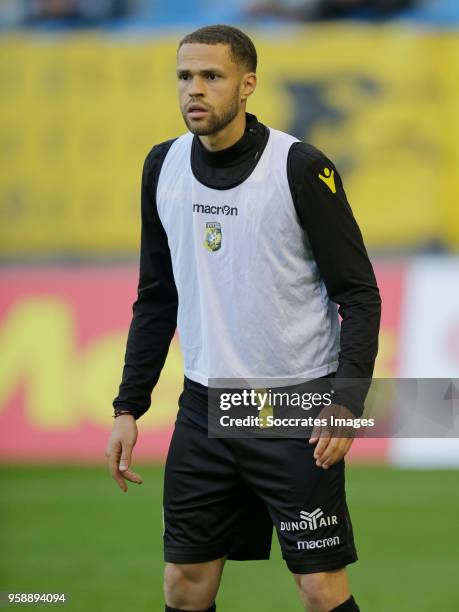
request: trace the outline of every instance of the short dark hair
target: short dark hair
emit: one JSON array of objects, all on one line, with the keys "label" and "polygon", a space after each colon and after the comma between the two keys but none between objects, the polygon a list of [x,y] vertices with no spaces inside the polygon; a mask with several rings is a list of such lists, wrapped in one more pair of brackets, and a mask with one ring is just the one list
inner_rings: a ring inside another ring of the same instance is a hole
[{"label": "short dark hair", "polygon": [[257,53],[254,45],[251,39],[242,31],[232,26],[224,25],[212,25],[202,27],[186,35],[179,43],[178,51],[183,44],[194,43],[198,43],[211,45],[222,44],[227,44],[230,48],[230,53],[234,61],[238,63],[242,63],[252,72],[256,72],[257,64]]}]

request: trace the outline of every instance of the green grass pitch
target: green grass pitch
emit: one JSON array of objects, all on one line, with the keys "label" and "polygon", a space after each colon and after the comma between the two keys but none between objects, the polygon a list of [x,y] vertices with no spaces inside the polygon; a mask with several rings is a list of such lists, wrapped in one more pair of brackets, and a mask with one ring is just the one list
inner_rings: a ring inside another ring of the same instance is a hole
[{"label": "green grass pitch", "polygon": [[[90,467],[48,466],[2,466],[0,474],[0,591],[31,592],[68,592],[69,600],[64,610],[86,612],[162,612],[162,520],[161,515],[162,467],[134,466],[144,479],[143,486],[130,485],[129,493],[123,494],[111,479],[105,466]],[[353,592],[363,612],[455,612],[459,611],[459,473],[455,471],[429,471],[401,470],[385,467],[348,467],[347,490],[360,560],[349,568]],[[301,610],[291,576],[282,561],[275,536],[271,560],[255,562],[227,562],[217,603],[219,612],[292,612]],[[43,604],[41,608],[56,609],[56,605]],[[4,609],[20,607],[12,604]]]}]

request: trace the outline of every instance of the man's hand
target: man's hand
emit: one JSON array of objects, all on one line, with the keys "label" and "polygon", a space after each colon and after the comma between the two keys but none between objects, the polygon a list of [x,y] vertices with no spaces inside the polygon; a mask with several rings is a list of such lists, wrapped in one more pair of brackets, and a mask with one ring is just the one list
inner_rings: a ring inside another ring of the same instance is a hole
[{"label": "man's hand", "polygon": [[122,414],[114,419],[113,429],[110,436],[105,454],[108,460],[109,469],[113,477],[123,492],[127,492],[128,488],[125,480],[140,484],[143,482],[141,476],[129,469],[132,451],[136,442],[138,433],[135,418],[129,414]]},{"label": "man's hand", "polygon": [[343,406],[337,404],[334,404],[322,410],[318,416],[318,418],[327,420],[328,426],[322,426],[314,427],[309,442],[310,444],[317,443],[314,453],[317,466],[327,469],[340,460],[347,454],[353,442],[355,431],[354,427],[344,426],[330,426],[332,416],[336,418],[354,419],[355,417],[348,409]]}]

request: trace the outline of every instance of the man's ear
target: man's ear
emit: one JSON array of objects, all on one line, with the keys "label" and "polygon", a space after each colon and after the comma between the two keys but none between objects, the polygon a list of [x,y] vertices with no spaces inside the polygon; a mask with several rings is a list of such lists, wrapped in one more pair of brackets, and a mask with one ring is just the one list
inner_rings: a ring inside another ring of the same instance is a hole
[{"label": "man's ear", "polygon": [[244,101],[255,91],[257,82],[257,77],[255,73],[251,72],[252,73],[246,73],[243,78],[241,85],[241,100]]}]

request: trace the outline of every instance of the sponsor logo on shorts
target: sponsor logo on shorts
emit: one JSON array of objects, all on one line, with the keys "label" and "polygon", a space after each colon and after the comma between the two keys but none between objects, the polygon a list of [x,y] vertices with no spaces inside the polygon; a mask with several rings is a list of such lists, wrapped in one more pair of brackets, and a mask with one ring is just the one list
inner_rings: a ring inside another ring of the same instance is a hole
[{"label": "sponsor logo on shorts", "polygon": [[338,519],[336,515],[325,516],[323,510],[320,508],[316,508],[313,512],[301,511],[300,514],[300,521],[281,521],[280,526],[280,531],[289,531],[293,532],[298,531],[314,531],[321,527],[325,527],[338,524]]},{"label": "sponsor logo on shorts", "polygon": [[319,540],[297,541],[297,548],[300,550],[310,550],[326,548],[335,546],[339,544],[340,540],[339,535],[334,537],[326,538]]}]

